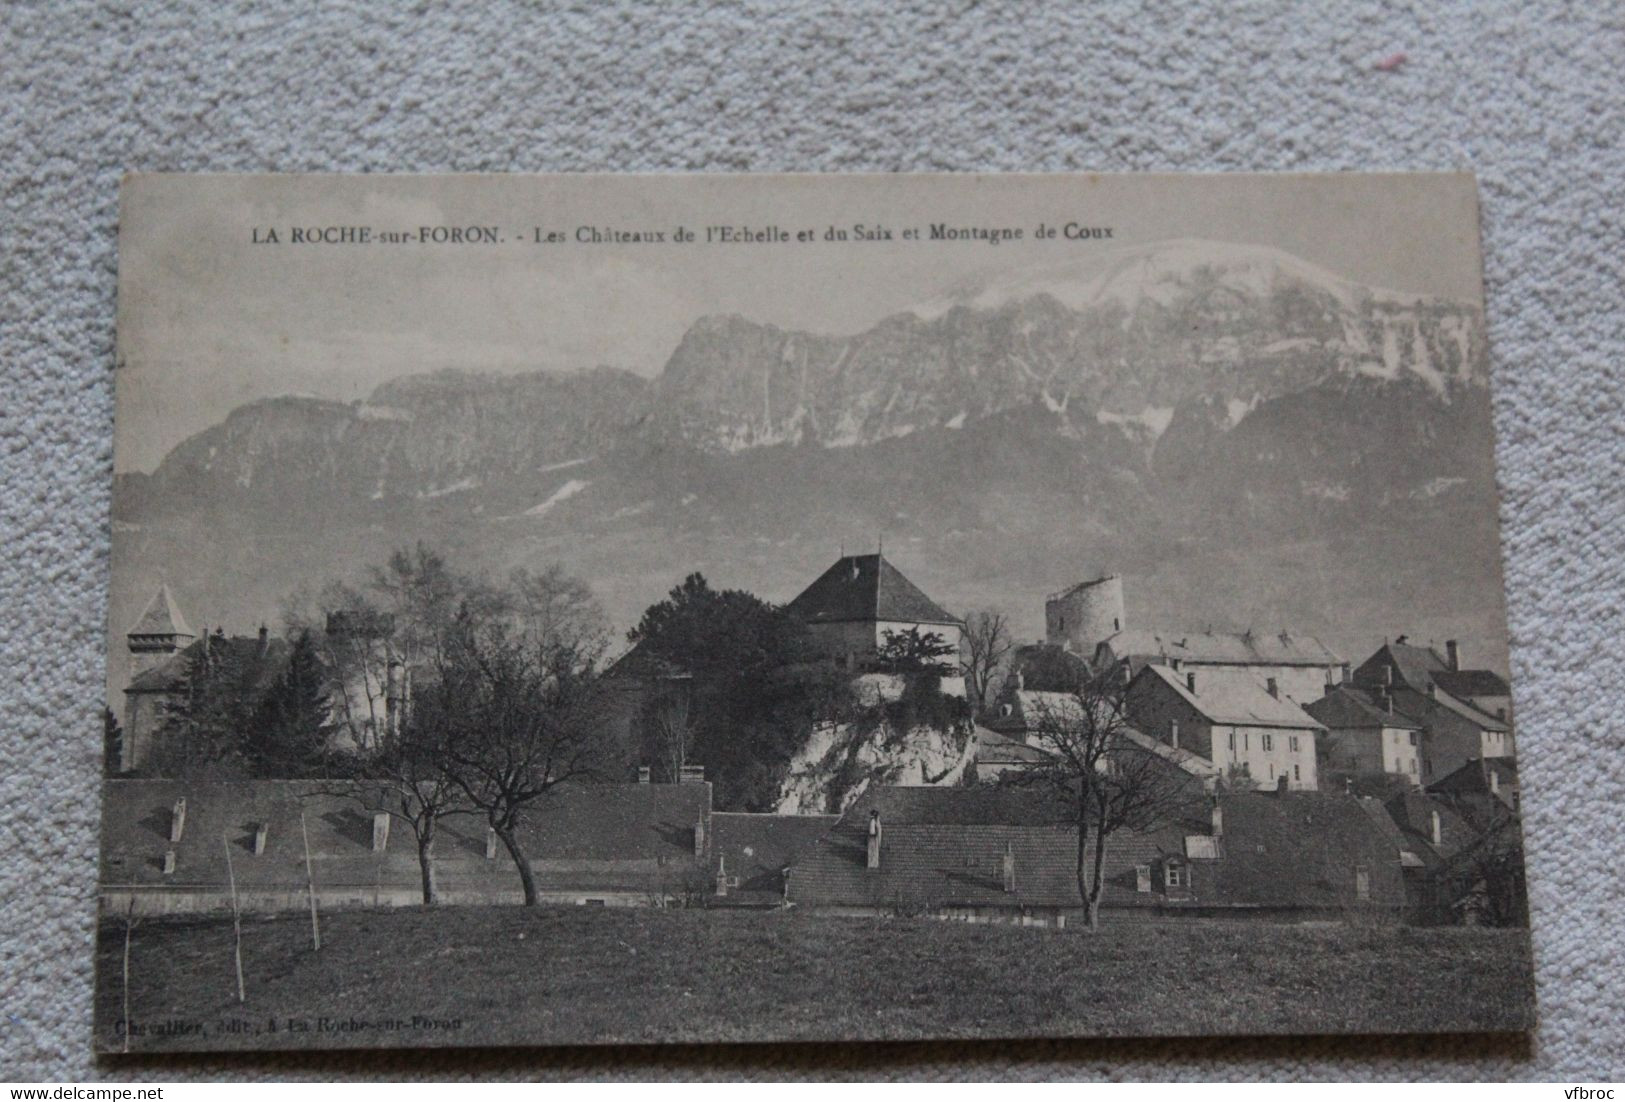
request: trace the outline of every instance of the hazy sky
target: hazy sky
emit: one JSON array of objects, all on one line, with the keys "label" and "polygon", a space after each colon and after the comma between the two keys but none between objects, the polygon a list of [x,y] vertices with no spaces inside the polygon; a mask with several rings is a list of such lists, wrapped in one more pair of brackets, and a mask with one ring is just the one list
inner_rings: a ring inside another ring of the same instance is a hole
[{"label": "hazy sky", "polygon": [[[500,371],[567,370],[604,364],[656,375],[688,326],[705,314],[737,313],[758,321],[828,333],[856,333],[888,315],[1036,266],[1101,267],[1111,251],[1180,237],[1275,246],[1356,282],[1477,302],[1482,298],[1478,254],[1475,187],[1470,176],[831,176],[135,177],[126,183],[120,227],[119,354],[115,463],[120,470],[149,470],[176,444],[252,399],[297,392],[352,401],[389,378],[444,368]],[[903,229],[937,224],[1023,229],[1022,242],[903,240]],[[706,244],[707,226],[812,230],[814,242]],[[294,228],[370,227],[373,244],[293,244]],[[580,227],[667,233],[661,244],[577,244]],[[419,228],[493,226],[495,244],[423,243]],[[1033,239],[1038,223],[1111,227],[1110,240]],[[893,241],[823,241],[828,226],[889,227]],[[535,244],[536,228],[563,234],[567,243]],[[679,224],[696,234],[692,245],[669,240]],[[390,230],[411,238],[402,244],[379,241]],[[253,244],[274,228],[279,244]]]}]

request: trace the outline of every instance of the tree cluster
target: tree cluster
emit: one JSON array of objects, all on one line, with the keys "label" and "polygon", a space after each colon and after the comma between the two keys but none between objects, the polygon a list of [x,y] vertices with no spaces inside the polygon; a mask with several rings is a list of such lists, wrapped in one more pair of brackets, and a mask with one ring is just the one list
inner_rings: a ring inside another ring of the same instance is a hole
[{"label": "tree cluster", "polygon": [[846,678],[825,662],[818,662],[805,626],[780,609],[742,590],[714,590],[703,576],[695,572],[670,591],[667,598],[648,608],[627,639],[645,659],[656,661],[675,673],[644,714],[640,744],[629,749],[631,756],[660,763],[695,760],[704,762],[716,790],[717,806],[747,810],[771,809],[792,755],[803,746],[814,724],[841,714],[850,706]]},{"label": "tree cluster", "polygon": [[218,775],[232,777],[285,778],[320,776],[329,766],[333,731],[327,674],[309,632],[300,632],[287,647],[263,639],[229,639],[218,631],[188,647],[180,690],[164,707],[149,768],[159,776]]},{"label": "tree cluster", "polygon": [[500,582],[458,574],[436,553],[420,545],[397,553],[372,573],[366,589],[330,587],[321,603],[328,614],[342,607],[348,623],[373,626],[364,631],[330,633],[329,651],[347,737],[339,777],[325,786],[401,823],[416,839],[425,903],[437,902],[434,851],[439,821],[456,814],[482,818],[515,863],[527,905],[539,902],[539,891],[523,842],[523,826],[534,809],[561,783],[607,779],[609,755],[598,666],[606,637],[597,603],[586,586],[556,566],[538,573],[518,569]]}]

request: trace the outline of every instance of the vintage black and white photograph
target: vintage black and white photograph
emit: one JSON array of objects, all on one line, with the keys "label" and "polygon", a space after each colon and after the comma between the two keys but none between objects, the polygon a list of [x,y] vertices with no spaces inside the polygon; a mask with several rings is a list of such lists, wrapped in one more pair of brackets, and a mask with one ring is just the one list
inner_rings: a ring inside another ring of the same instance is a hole
[{"label": "vintage black and white photograph", "polygon": [[1307,176],[131,176],[123,185],[95,1034],[101,1052],[1217,1035],[1525,1032],[1535,1016],[1474,178],[1463,174]]}]

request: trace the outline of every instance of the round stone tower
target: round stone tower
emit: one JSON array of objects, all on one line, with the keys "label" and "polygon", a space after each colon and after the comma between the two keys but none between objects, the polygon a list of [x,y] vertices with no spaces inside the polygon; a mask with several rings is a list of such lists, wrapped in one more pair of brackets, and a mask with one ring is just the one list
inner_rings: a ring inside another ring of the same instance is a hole
[{"label": "round stone tower", "polygon": [[1094,580],[1083,582],[1050,596],[1046,602],[1046,627],[1047,641],[1085,657],[1091,656],[1097,644],[1126,627],[1126,619],[1121,576],[1109,574]]}]

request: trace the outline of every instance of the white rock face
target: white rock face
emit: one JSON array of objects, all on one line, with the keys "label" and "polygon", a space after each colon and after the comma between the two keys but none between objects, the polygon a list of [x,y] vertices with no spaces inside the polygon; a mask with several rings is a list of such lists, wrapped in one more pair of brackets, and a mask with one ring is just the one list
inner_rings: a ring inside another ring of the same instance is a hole
[{"label": "white rock face", "polygon": [[829,724],[816,727],[807,743],[792,761],[775,810],[781,814],[825,814],[845,811],[871,784],[952,786],[958,784],[973,753],[974,744],[968,722],[946,732],[929,727],[917,727],[899,733],[883,723],[876,727],[856,727],[845,724]]}]

